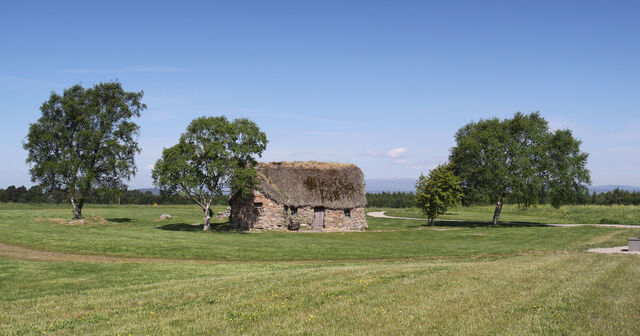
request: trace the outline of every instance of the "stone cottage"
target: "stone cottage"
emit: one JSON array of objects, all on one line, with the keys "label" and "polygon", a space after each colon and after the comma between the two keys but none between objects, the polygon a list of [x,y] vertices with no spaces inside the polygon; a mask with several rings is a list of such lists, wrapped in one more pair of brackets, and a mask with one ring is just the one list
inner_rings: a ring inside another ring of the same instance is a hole
[{"label": "stone cottage", "polygon": [[293,230],[342,231],[361,230],[367,227],[364,207],[366,203],[363,172],[356,166],[352,164],[317,162],[281,162],[259,163],[257,167],[259,181],[255,191],[247,197],[232,197],[230,201],[231,208],[230,219],[232,224],[243,230]]}]

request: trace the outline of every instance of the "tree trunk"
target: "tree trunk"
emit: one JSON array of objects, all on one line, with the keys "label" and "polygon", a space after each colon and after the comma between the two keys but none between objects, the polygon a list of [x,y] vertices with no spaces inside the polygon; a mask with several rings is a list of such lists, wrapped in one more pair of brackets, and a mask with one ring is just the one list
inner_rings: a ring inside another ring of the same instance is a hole
[{"label": "tree trunk", "polygon": [[501,212],[503,204],[503,201],[502,196],[498,201],[496,205],[496,206],[493,218],[493,225],[496,225],[496,227],[499,223],[499,219]]},{"label": "tree trunk", "polygon": [[81,219],[83,218],[82,213],[83,201],[78,202],[75,198],[76,197],[71,197],[70,200],[72,204],[73,207],[74,219]]},{"label": "tree trunk", "polygon": [[210,229],[210,224],[211,212],[209,206],[206,206],[204,210],[204,225],[203,230],[205,231],[209,231]]},{"label": "tree trunk", "polygon": [[438,215],[438,206],[436,205],[435,209],[435,213],[433,217],[432,219],[431,217],[431,225],[432,227],[435,223],[435,219]]}]

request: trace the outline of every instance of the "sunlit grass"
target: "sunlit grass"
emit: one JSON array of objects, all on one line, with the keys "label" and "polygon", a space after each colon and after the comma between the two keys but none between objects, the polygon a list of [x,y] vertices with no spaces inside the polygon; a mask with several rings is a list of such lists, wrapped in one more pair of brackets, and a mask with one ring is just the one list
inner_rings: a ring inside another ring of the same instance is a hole
[{"label": "sunlit grass", "polygon": [[[201,212],[198,207],[188,206],[154,207],[150,206],[100,207],[89,206],[85,210],[85,215],[105,219],[97,224],[67,225],[65,221],[51,221],[46,218],[69,218],[70,213],[68,208],[32,208],[0,210],[0,242],[43,250],[72,253],[148,258],[228,260],[248,261],[265,260],[332,260],[461,257],[484,255],[506,255],[529,251],[554,250],[584,250],[594,245],[590,242],[594,237],[612,234],[607,242],[622,245],[631,231],[592,227],[558,228],[531,227],[513,228],[509,227],[495,228],[465,223],[456,223],[439,231],[424,226],[424,221],[389,220],[368,217],[370,232],[326,233],[299,233],[277,232],[256,233],[228,232],[202,232],[201,227],[191,225],[201,223]],[[162,213],[169,213],[174,217],[169,220],[157,220]]]},{"label": "sunlit grass", "polygon": [[453,335],[472,334],[521,335],[525,334],[620,335],[636,335],[640,330],[637,319],[640,313],[640,264],[634,256],[611,256],[578,253],[514,257],[488,261],[460,262],[433,262],[427,261],[299,264],[283,263],[205,265],[183,264],[92,264],[31,262],[1,259],[0,335],[85,335],[90,334],[131,335],[298,334],[348,335],[443,334]]},{"label": "sunlit grass", "polygon": [[[68,253],[150,258],[228,260],[233,262],[206,264],[176,261],[108,263],[88,262],[48,262],[0,258],[0,335],[367,335],[638,335],[640,331],[636,316],[640,316],[640,258],[633,255],[601,255],[584,252],[588,247],[625,245],[628,237],[640,235],[640,230],[590,227],[559,228],[510,226],[494,227],[478,220],[428,227],[425,221],[368,218],[371,232],[339,233],[263,233],[205,232],[192,225],[201,221],[200,209],[190,206],[87,206],[84,214],[106,219],[79,225],[67,225],[71,213],[67,207],[38,205],[1,205],[0,210],[0,243]],[[174,218],[160,222],[157,217],[168,212]],[[41,220],[62,217],[62,221]]]},{"label": "sunlit grass", "polygon": [[[615,205],[611,206],[594,205],[574,206],[563,206],[557,209],[547,205],[532,206],[526,209],[513,205],[505,205],[500,216],[500,220],[506,222],[519,222],[557,224],[640,224],[640,206]],[[494,206],[471,206],[469,207],[457,207],[452,209],[445,215],[438,217],[440,219],[468,220],[490,222],[494,211]],[[409,208],[407,209],[388,209],[387,215],[407,217],[424,218],[418,208]]]}]

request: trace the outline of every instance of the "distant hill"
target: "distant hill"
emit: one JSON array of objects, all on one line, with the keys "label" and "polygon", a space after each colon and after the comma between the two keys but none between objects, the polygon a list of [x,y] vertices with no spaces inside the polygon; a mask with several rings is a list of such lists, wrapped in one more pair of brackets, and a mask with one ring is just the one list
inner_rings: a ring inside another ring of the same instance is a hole
[{"label": "distant hill", "polygon": [[414,192],[415,188],[416,180],[409,178],[383,178],[379,179],[369,179],[365,180],[365,189],[367,193],[394,192]]},{"label": "distant hill", "polygon": [[640,187],[621,185],[604,185],[600,186],[590,186],[588,187],[590,192],[593,193],[593,192],[600,193],[608,192],[613,191],[616,189],[618,189],[631,192],[636,192],[640,191]]}]

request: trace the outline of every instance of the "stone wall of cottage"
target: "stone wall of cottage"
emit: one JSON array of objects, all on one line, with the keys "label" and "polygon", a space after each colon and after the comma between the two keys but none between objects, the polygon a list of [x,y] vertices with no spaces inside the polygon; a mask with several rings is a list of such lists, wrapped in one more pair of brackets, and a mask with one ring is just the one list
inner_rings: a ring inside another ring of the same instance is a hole
[{"label": "stone wall of cottage", "polygon": [[[288,208],[288,213],[286,217],[286,221],[288,222],[288,226],[290,230],[298,230],[302,231],[309,230],[313,230],[314,208],[307,206],[303,207]],[[294,212],[291,210],[295,209]]]},{"label": "stone wall of cottage", "polygon": [[338,231],[347,230],[361,230],[367,227],[365,212],[363,207],[349,209],[349,214],[346,214],[344,209],[325,209],[324,222],[324,230],[334,230]]},{"label": "stone wall of cottage", "polygon": [[[285,219],[285,215],[284,206],[275,202],[256,190],[251,197],[243,200],[237,200],[231,204],[231,223],[242,230],[287,230],[287,223]],[[260,206],[255,205],[260,204]]]},{"label": "stone wall of cottage", "polygon": [[[278,203],[274,201],[257,191],[255,191],[252,196],[244,200],[238,200],[231,204],[231,223],[242,230],[253,230],[257,231],[270,230],[278,230],[282,231],[291,230],[298,230],[303,231],[314,230],[313,226],[314,216],[314,208],[309,206],[299,207],[293,209]],[[365,211],[363,207],[350,209],[347,215],[344,209],[325,209],[323,230],[333,231],[361,230],[367,227]]]}]

